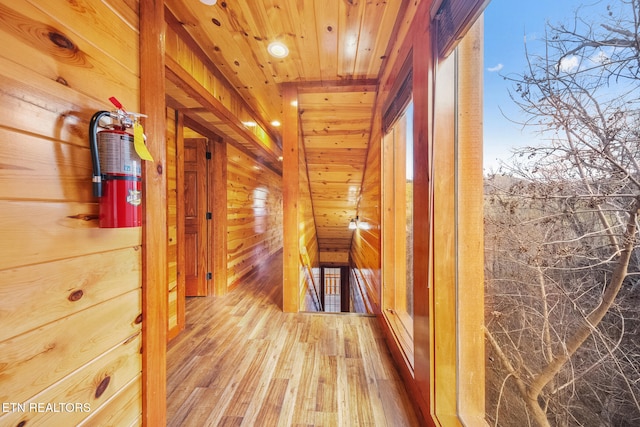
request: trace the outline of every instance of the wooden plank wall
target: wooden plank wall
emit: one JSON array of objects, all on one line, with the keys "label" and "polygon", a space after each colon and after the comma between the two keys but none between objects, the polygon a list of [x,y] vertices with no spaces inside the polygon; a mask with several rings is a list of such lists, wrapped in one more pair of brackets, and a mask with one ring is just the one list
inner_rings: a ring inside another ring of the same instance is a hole
[{"label": "wooden plank wall", "polygon": [[320,293],[319,272],[319,255],[318,242],[313,207],[312,203],[305,149],[302,138],[300,138],[298,146],[299,162],[299,186],[298,215],[300,247],[300,273],[299,277],[300,281],[299,287],[301,294],[300,306],[302,311],[315,311],[321,308],[319,297]]},{"label": "wooden plank wall", "polygon": [[381,269],[381,233],[380,200],[381,178],[381,144],[382,138],[380,109],[378,107],[376,116],[374,117],[366,163],[366,168],[361,193],[361,198],[358,211],[360,221],[366,222],[371,226],[367,229],[357,229],[354,233],[350,255],[353,264],[361,279],[361,285],[366,289],[372,312],[380,313],[382,284]]},{"label": "wooden plank wall", "polygon": [[282,224],[283,213],[282,198],[282,177],[247,154],[227,143],[227,280],[228,288],[231,289],[238,285],[243,276],[249,274],[258,266],[283,247]]},{"label": "wooden plank wall", "polygon": [[[111,423],[115,425],[131,425],[141,422],[141,228],[98,229],[98,206],[92,194],[90,154],[88,144],[88,122],[94,111],[111,108],[107,98],[115,95],[130,112],[139,110],[138,2],[87,0],[83,2],[0,0],[0,232],[3,238],[0,247],[0,403],[28,404],[27,410],[0,411],[0,425],[66,425]],[[63,411],[46,411],[46,404],[63,405]]]}]

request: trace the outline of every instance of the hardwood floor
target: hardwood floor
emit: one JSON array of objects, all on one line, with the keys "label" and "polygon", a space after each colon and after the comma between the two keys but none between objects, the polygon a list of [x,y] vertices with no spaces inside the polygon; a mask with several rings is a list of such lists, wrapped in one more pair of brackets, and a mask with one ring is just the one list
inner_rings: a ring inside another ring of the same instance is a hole
[{"label": "hardwood floor", "polygon": [[168,426],[418,426],[417,419],[374,317],[346,314],[282,313],[282,255],[277,254],[251,278],[224,297],[206,297],[187,299],[186,329],[169,344],[167,362],[168,375],[167,396]]}]

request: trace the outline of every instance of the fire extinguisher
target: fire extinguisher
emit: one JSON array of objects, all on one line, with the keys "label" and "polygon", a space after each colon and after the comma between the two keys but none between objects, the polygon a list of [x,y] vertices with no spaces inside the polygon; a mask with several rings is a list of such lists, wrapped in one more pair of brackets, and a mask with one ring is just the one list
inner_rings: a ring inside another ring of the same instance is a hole
[{"label": "fire extinguisher", "polygon": [[[137,152],[134,143],[134,135],[126,130],[132,128],[139,115],[125,111],[117,104],[118,110],[113,112],[105,111],[98,111],[91,118],[89,128],[90,145],[93,167],[93,195],[99,198],[99,228],[112,228],[135,227],[141,226],[142,212],[142,192],[141,159]],[[111,124],[100,126],[100,120],[107,117],[111,118]],[[105,129],[98,132],[98,127]],[[116,104],[116,99],[110,99]]]}]

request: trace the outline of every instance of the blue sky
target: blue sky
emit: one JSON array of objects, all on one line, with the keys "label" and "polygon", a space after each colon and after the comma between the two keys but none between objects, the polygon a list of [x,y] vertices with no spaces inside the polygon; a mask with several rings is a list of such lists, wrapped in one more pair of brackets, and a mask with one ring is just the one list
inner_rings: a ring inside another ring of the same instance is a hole
[{"label": "blue sky", "polygon": [[584,4],[595,4],[597,0],[491,0],[485,11],[484,106],[484,162],[485,172],[498,167],[497,157],[506,161],[510,156],[510,147],[534,144],[537,138],[533,131],[511,122],[504,115],[515,120],[523,120],[522,115],[509,97],[508,92],[511,83],[504,80],[503,76],[513,74],[522,74],[526,69],[526,60],[524,54],[524,41],[526,36],[528,49],[541,49],[546,22],[557,23],[570,21],[577,7]]}]

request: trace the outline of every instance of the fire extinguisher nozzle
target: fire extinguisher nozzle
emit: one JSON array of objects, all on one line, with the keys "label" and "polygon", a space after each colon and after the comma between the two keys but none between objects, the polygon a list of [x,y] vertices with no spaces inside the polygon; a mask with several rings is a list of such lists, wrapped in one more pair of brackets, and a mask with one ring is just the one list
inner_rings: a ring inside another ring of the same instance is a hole
[{"label": "fire extinguisher nozzle", "polygon": [[95,197],[102,197],[102,191],[101,172],[98,149],[97,142],[97,129],[99,125],[99,121],[102,117],[109,116],[109,111],[98,111],[91,117],[89,128],[89,135],[90,149],[93,167],[93,193]]}]

